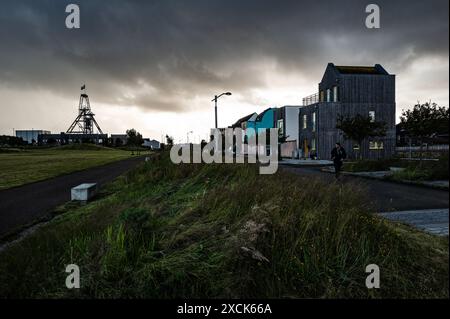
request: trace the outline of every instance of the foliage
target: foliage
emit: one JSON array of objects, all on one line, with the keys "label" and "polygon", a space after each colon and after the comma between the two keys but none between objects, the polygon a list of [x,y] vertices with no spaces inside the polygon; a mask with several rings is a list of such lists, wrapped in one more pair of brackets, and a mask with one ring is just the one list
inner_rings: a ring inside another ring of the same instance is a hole
[{"label": "foliage", "polygon": [[431,137],[436,134],[443,133],[448,133],[449,129],[449,109],[444,107],[440,107],[435,103],[428,103],[423,104],[418,103],[410,110],[403,111],[400,119],[403,127],[410,136],[421,139],[427,137]]},{"label": "foliage", "polygon": [[169,148],[174,145],[174,141],[173,137],[172,137],[168,135],[166,135],[166,144]]},{"label": "foliage", "polygon": [[441,107],[434,103],[428,102],[424,104],[417,103],[411,110],[404,110],[400,119],[402,126],[410,137],[415,138],[419,140],[421,149],[420,154],[421,161],[423,157],[422,148],[424,138],[431,138],[438,134],[449,133],[449,108]]},{"label": "foliage", "polygon": [[344,117],[343,115],[339,115],[337,119],[336,128],[342,130],[344,134],[344,138],[356,142],[360,150],[363,142],[366,138],[382,137],[386,135],[387,127],[386,122],[377,121],[373,121],[370,116],[365,117],[360,114],[357,114],[353,117]]},{"label": "foliage", "polygon": [[427,161],[422,163],[415,161],[410,162],[403,171],[395,172],[392,178],[395,180],[427,181],[436,180],[449,180],[449,159],[448,154],[444,154],[436,161]]},{"label": "foliage", "polygon": [[133,128],[126,131],[127,137],[127,146],[140,146],[144,143],[142,135]]},{"label": "foliage", "polygon": [[0,146],[6,146],[10,147],[26,145],[27,143],[21,138],[13,136],[1,135],[0,136]]}]

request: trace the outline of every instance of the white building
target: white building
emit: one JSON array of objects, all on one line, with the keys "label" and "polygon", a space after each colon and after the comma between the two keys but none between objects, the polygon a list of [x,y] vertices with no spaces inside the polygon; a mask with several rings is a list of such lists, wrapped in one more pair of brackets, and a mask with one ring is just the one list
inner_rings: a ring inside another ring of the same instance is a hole
[{"label": "white building", "polygon": [[147,147],[153,150],[159,150],[161,148],[161,144],[160,142],[156,140],[144,139],[144,143],[142,145],[143,147]]},{"label": "white building", "polygon": [[281,157],[292,157],[294,151],[294,156],[298,156],[298,151],[300,147],[298,139],[299,133],[299,111],[302,106],[285,106],[278,108],[276,126],[279,130],[280,136],[286,137],[286,142],[281,144]]}]

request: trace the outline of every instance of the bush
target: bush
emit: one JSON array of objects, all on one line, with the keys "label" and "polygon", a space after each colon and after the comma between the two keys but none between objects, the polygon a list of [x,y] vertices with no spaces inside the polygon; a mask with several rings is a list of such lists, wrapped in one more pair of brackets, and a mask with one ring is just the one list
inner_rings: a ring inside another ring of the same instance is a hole
[{"label": "bush", "polygon": [[396,180],[424,181],[427,180],[449,180],[449,158],[448,154],[444,154],[436,161],[418,161],[406,162],[408,163],[405,170],[397,172],[391,177]]}]

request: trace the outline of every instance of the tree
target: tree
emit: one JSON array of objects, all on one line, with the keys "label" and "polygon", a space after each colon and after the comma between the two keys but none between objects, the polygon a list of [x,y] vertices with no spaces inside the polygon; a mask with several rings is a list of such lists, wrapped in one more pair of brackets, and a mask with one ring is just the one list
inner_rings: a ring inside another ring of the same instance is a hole
[{"label": "tree", "polygon": [[118,138],[116,138],[114,142],[114,146],[116,147],[120,147],[123,146],[123,142],[122,139]]},{"label": "tree", "polygon": [[288,137],[290,136],[286,136],[282,131],[280,127],[278,138],[278,160],[280,161],[282,160],[281,147],[282,144],[286,143]]},{"label": "tree", "polygon": [[367,117],[358,114],[353,117],[345,117],[341,115],[338,116],[337,121],[336,128],[342,130],[344,134],[344,138],[356,142],[359,148],[359,158],[362,159],[362,142],[367,138],[383,137],[386,136],[387,126],[385,122],[378,121],[374,121],[371,117],[367,116]]},{"label": "tree", "polygon": [[449,129],[449,109],[444,107],[440,107],[435,103],[428,102],[424,104],[417,103],[411,110],[404,110],[400,118],[402,127],[404,128],[410,138],[416,138],[420,144],[420,162],[422,162],[422,156],[423,158],[422,150],[424,139],[431,138],[440,133],[448,133]]},{"label": "tree", "polygon": [[166,145],[169,147],[173,146],[174,142],[173,137],[172,137],[168,135],[166,135]]},{"label": "tree", "polygon": [[0,138],[0,146],[4,145],[5,146],[20,146],[25,145],[28,143],[24,141],[23,140],[21,137],[9,136],[5,135],[1,135]]},{"label": "tree", "polygon": [[127,145],[132,146],[136,146],[134,147],[141,146],[143,143],[143,139],[142,135],[133,128],[126,131],[127,137]]}]

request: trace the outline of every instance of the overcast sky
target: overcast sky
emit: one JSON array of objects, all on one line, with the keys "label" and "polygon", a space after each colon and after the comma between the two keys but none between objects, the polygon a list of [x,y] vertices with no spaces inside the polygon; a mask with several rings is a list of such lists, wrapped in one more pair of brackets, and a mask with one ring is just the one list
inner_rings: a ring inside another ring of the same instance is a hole
[{"label": "overcast sky", "polygon": [[[231,91],[233,95],[219,99],[219,126],[227,126],[240,117],[270,107],[301,104],[302,97],[316,92],[327,63],[332,62],[338,65],[373,65],[379,62],[389,72],[397,75],[397,113],[419,101],[431,100],[448,107],[449,93],[449,15],[448,0],[412,1],[346,0],[342,1],[186,0],[173,1],[75,0],[1,0],[0,5],[0,134],[12,134],[13,129],[45,129],[57,132],[65,131],[76,116],[81,84],[86,84],[92,108],[101,127],[107,133],[121,133],[133,126],[146,137],[159,139],[166,133],[175,136],[176,141],[186,139],[187,132],[192,131],[191,139],[205,138],[210,127],[214,126],[214,109],[211,100],[216,93]],[[372,2],[381,7],[381,29],[365,28],[365,6]],[[81,29],[67,29],[65,8],[68,3],[77,3],[81,11]]]}]

